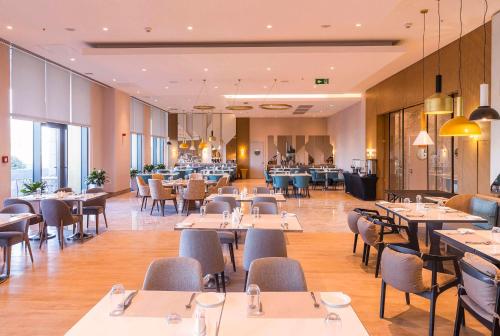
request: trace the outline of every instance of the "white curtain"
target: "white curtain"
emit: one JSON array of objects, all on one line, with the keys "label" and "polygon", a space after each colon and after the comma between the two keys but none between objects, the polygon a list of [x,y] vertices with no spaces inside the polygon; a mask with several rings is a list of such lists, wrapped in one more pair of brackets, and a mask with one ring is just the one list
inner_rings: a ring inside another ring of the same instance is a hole
[{"label": "white curtain", "polygon": [[76,74],[71,74],[71,123],[82,126],[90,126],[91,122],[92,100],[92,83],[88,80]]},{"label": "white curtain", "polygon": [[157,108],[153,107],[151,109],[151,135],[153,136],[162,137],[166,137],[167,135],[167,113]]},{"label": "white curtain", "polygon": [[46,65],[46,111],[45,120],[50,121],[68,124],[71,122],[70,117],[70,71],[48,63]]},{"label": "white curtain", "polygon": [[141,102],[135,99],[131,99],[130,118],[130,123],[131,127],[130,131],[136,133],[143,134],[144,132],[144,104]]}]

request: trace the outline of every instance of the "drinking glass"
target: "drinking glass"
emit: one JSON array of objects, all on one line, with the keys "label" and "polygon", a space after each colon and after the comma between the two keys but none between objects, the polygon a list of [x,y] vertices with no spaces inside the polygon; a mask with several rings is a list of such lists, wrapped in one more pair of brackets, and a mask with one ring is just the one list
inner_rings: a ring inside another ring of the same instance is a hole
[{"label": "drinking glass", "polygon": [[416,195],[416,203],[422,203],[422,196],[420,195]]},{"label": "drinking glass", "polygon": [[200,213],[203,218],[206,214],[206,206],[204,205],[200,207]]},{"label": "drinking glass", "polygon": [[336,335],[340,333],[342,329],[342,321],[340,317],[337,313],[331,312],[326,315],[324,322],[325,322],[326,331],[325,335]]},{"label": "drinking glass", "polygon": [[223,225],[225,225],[229,224],[229,217],[230,219],[229,211],[225,210],[227,211],[223,211],[222,216]]},{"label": "drinking glass", "polygon": [[273,189],[270,190],[270,195],[274,195],[275,194],[275,190]]},{"label": "drinking glass", "polygon": [[237,189],[234,189],[233,191],[233,195],[236,196],[238,196],[239,192]]},{"label": "drinking glass", "polygon": [[404,198],[404,201],[402,201],[406,204],[412,203],[410,202],[412,201],[408,198]]},{"label": "drinking glass", "polygon": [[250,284],[247,289],[246,293],[247,297],[247,309],[248,315],[259,315],[260,311],[260,289],[257,285],[253,284]]},{"label": "drinking glass", "polygon": [[125,299],[125,289],[123,285],[121,284],[116,284],[114,285],[113,285],[109,293],[109,309],[110,315],[118,315],[120,312],[121,309],[123,312],[123,303]]},{"label": "drinking glass", "polygon": [[257,193],[257,189],[255,186],[253,189],[253,194],[256,195]]},{"label": "drinking glass", "polygon": [[222,195],[222,188],[218,188],[218,195]]},{"label": "drinking glass", "polygon": [[282,227],[287,227],[288,225],[287,219],[288,215],[287,217],[287,212],[285,211],[281,211],[280,218],[281,216],[281,223]]},{"label": "drinking glass", "polygon": [[182,317],[178,314],[174,312],[170,312],[172,313],[168,313],[166,317],[167,323],[168,324],[178,324],[182,322]]},{"label": "drinking glass", "polygon": [[259,207],[256,207],[256,206],[252,208],[252,215],[254,219],[256,219],[260,217],[260,211]]}]

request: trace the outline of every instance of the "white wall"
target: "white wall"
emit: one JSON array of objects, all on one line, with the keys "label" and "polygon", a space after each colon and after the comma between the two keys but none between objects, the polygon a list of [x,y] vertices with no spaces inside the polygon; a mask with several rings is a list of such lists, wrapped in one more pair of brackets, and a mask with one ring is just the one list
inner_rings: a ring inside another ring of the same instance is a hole
[{"label": "white wall", "polygon": [[352,159],[365,159],[365,100],[363,100],[339,112],[328,118],[327,125],[331,143],[335,151],[335,164],[340,168],[346,170],[350,170]]},{"label": "white wall", "polygon": [[[497,12],[492,19],[492,45],[491,88],[491,106],[500,112],[500,12]],[[500,120],[491,121],[490,160],[490,182],[492,183],[500,172]]]}]

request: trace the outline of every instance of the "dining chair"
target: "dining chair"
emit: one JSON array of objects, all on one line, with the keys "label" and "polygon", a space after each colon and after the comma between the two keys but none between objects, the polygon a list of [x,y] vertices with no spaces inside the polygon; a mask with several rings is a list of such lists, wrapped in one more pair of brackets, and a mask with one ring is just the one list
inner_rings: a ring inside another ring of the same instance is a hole
[{"label": "dining chair", "polygon": [[264,258],[256,259],[251,263],[248,274],[247,287],[252,284],[256,285],[264,292],[298,292],[307,291],[307,286],[303,270],[299,262],[293,259],[281,257],[270,257]]},{"label": "dining chair", "polygon": [[217,233],[216,231],[187,229],[181,232],[179,250],[179,256],[192,258],[198,260],[202,266],[202,275],[214,275],[216,285],[218,293],[220,291],[219,276],[220,274],[222,281],[222,288],[224,292],[226,291],[224,270],[225,266],[222,250]]},{"label": "dining chair", "polygon": [[277,205],[277,202],[275,197],[271,196],[254,196],[252,200],[252,207],[253,205],[253,204],[258,203],[266,202],[267,203],[273,203]]},{"label": "dining chair", "polygon": [[[408,248],[389,244],[382,252],[381,263],[381,271],[382,279],[380,305],[380,318],[384,318],[386,289],[387,285],[405,293],[406,303],[410,305],[410,294],[414,294],[429,300],[430,302],[429,336],[433,336],[434,332],[436,303],[438,296],[448,289],[455,287],[459,284],[459,279],[460,271],[458,263],[458,257],[454,256],[446,256],[425,254]],[[454,266],[455,274],[450,274],[438,272],[438,267],[444,261],[452,261]],[[424,262],[429,263],[431,270],[424,268]]]},{"label": "dining chair", "polygon": [[497,266],[482,258],[476,255],[466,252],[463,259],[459,261],[461,273],[461,283],[458,287],[458,300],[454,331],[454,336],[459,336],[461,328],[465,321],[464,311],[466,311],[484,326],[489,329],[492,335],[500,335],[500,283],[497,281],[500,276],[500,271]]},{"label": "dining chair", "polygon": [[286,239],[282,230],[264,229],[258,229],[252,228],[247,231],[245,242],[245,247],[243,253],[243,268],[245,271],[245,275],[244,290],[246,290],[249,270],[253,261],[257,259],[269,257],[287,257]]},{"label": "dining chair", "polygon": [[183,194],[183,210],[186,209],[186,214],[189,215],[190,207],[192,203],[196,204],[196,200],[202,202],[205,198],[205,184],[204,180],[189,180],[186,188]]},{"label": "dining chair", "polygon": [[[218,179],[216,184],[212,186],[208,187],[208,194],[216,194],[218,193],[218,189],[223,187],[224,185],[225,187],[225,178],[224,176],[219,179]],[[211,180],[210,177],[209,175],[209,180]]]},{"label": "dining chair", "polygon": [[[66,193],[72,193],[73,191],[74,190],[70,187],[60,187],[53,192],[56,193],[61,192]],[[76,202],[74,201],[63,201],[71,208],[72,212],[76,212]]]},{"label": "dining chair", "polygon": [[295,197],[299,196],[303,196],[302,191],[306,197],[310,197],[309,190],[310,178],[311,180],[310,176],[306,175],[301,175],[297,176],[293,176],[293,189]]},{"label": "dining chair", "polygon": [[225,186],[221,187],[222,191],[222,194],[234,194],[235,190],[239,195],[239,189],[237,187],[233,186]]},{"label": "dining chair", "polygon": [[[233,266],[233,271],[236,272],[236,266],[234,253],[233,244],[235,244],[237,240],[237,235],[233,233],[229,232],[221,231],[217,231],[220,243],[224,245],[227,245],[230,255],[231,262]],[[224,201],[213,201],[206,204],[206,214],[221,214],[225,211],[231,212],[231,207],[229,203]]]},{"label": "dining chair", "polygon": [[409,230],[407,226],[397,225],[394,222],[393,218],[385,216],[379,216],[371,214],[369,218],[363,216],[359,218],[357,224],[360,236],[364,242],[363,260],[367,266],[371,247],[377,248],[377,256],[375,274],[376,279],[379,273],[382,253],[386,244],[399,245],[409,247],[411,244],[408,238],[409,236]]},{"label": "dining chair", "polygon": [[289,191],[289,187],[290,177],[286,175],[275,175],[277,176],[273,176],[273,188],[275,191],[279,191],[283,193],[287,196],[288,196]]},{"label": "dining chair", "polygon": [[[151,176],[151,179],[163,180],[164,178],[165,177],[161,174],[157,173],[153,173]],[[149,179],[148,182],[149,184]]]},{"label": "dining chair", "polygon": [[[485,223],[460,223],[461,227],[476,229],[491,229],[492,227],[500,225],[499,212],[499,201],[491,198],[484,198],[477,195],[467,194],[455,195],[447,201],[446,206],[460,211],[484,218],[489,222]],[[457,224],[448,223],[443,223],[443,229],[455,229]]]},{"label": "dining chair", "polygon": [[254,188],[254,193],[259,194],[270,194],[270,189],[268,187],[258,186]]},{"label": "dining chair", "polygon": [[[0,283],[6,280],[10,276],[11,262],[11,250],[12,246],[24,242],[29,254],[32,264],[34,260],[28,235],[28,220],[24,220],[19,222],[6,225],[0,227],[0,246],[3,250],[3,256],[5,265],[5,274],[1,276]],[[10,214],[30,213],[30,208],[26,204],[12,204],[0,209],[0,213]]]},{"label": "dining chair", "polygon": [[150,213],[152,215],[153,210],[156,204],[158,211],[161,206],[161,213],[164,217],[165,202],[171,200],[177,213],[178,213],[176,195],[172,193],[172,189],[163,187],[162,180],[156,179],[151,179],[148,181],[151,198],[153,202]]},{"label": "dining chair", "polygon": [[34,225],[38,224],[39,229],[38,230],[38,234],[30,236],[28,237],[32,240],[40,239],[39,238],[42,231],[43,220],[43,216],[35,211],[35,210],[32,204],[28,201],[17,198],[6,198],[8,199],[4,199],[3,204],[4,207],[11,205],[18,204],[23,204],[27,206],[29,210],[28,212],[37,216],[28,220],[28,227],[32,225]]},{"label": "dining chair", "polygon": [[230,206],[230,214],[234,209],[234,208],[238,207],[238,202],[237,202],[235,197],[229,196],[216,196],[212,199],[215,201],[221,202],[225,202],[229,204]]},{"label": "dining chair", "polygon": [[161,291],[183,291],[202,292],[203,290],[202,268],[200,262],[196,259],[185,257],[172,257],[170,258],[163,258],[155,260],[150,264],[146,273],[142,289],[144,290]]},{"label": "dining chair", "polygon": [[142,176],[136,176],[136,179],[138,187],[138,192],[140,197],[142,197],[141,210],[141,211],[145,208],[147,207],[147,201],[151,196],[149,187],[144,180]]},{"label": "dining chair", "polygon": [[189,179],[192,180],[203,180],[203,175],[200,173],[192,173],[191,175],[190,173]]},{"label": "dining chair", "polygon": [[78,223],[81,236],[81,240],[83,243],[83,224],[82,215],[76,215],[72,214],[70,207],[63,201],[55,199],[45,199],[39,202],[44,220],[44,225],[40,241],[40,249],[44,241],[47,240],[47,227],[51,226],[56,228],[58,238],[60,247],[62,250],[64,247],[64,227],[71,225],[74,227]]},{"label": "dining chair", "polygon": [[[102,196],[97,198],[83,202],[82,207],[82,215],[87,216],[87,229],[89,225],[89,219],[90,215],[95,216],[96,234],[98,234],[99,222],[99,215],[102,214],[104,218],[106,229],[108,226],[106,214],[106,196]],[[104,192],[103,188],[92,188],[87,190],[87,194],[99,193]]]},{"label": "dining chair", "polygon": [[325,180],[326,178],[325,173],[320,172],[319,173],[317,169],[313,169],[312,171],[311,169],[311,180],[313,185],[313,189],[315,189],[318,184],[324,186],[325,186]]},{"label": "dining chair", "polygon": [[278,214],[278,209],[276,203],[268,202],[256,202],[252,204],[252,209],[256,207],[257,208],[259,209],[259,214],[270,214],[274,215]]},{"label": "dining chair", "polygon": [[268,188],[270,184],[271,186],[273,182],[273,180],[268,170],[266,169],[265,168],[264,173],[266,185]]},{"label": "dining chair", "polygon": [[374,214],[379,215],[378,211],[376,210],[366,209],[360,208],[356,208],[348,212],[347,222],[349,228],[354,234],[353,254],[356,253],[357,243],[359,232],[359,231],[357,223],[360,217],[364,215],[365,214]]}]

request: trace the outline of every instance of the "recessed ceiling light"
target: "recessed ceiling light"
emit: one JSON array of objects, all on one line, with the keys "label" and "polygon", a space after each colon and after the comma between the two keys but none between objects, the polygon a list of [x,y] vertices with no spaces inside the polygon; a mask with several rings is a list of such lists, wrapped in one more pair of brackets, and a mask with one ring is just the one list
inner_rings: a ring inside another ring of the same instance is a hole
[{"label": "recessed ceiling light", "polygon": [[334,105],[332,104],[328,105],[331,107],[334,107]]},{"label": "recessed ceiling light", "polygon": [[187,29],[187,30],[191,30],[189,31],[193,30],[193,27],[192,26],[188,26]]},{"label": "recessed ceiling light", "polygon": [[110,29],[107,27],[103,27],[102,29],[103,31],[107,31]]},{"label": "recessed ceiling light", "polygon": [[363,25],[360,23],[356,23],[355,25],[356,27],[360,27]]},{"label": "recessed ceiling light", "polygon": [[229,99],[267,99],[265,98],[274,99],[331,99],[354,98],[361,98],[361,93],[333,93],[331,94],[236,94],[238,95],[230,94],[224,95],[224,98]]},{"label": "recessed ceiling light", "polygon": [[9,25],[8,26],[7,24],[6,29],[11,30],[13,29],[13,26]]},{"label": "recessed ceiling light", "polygon": [[266,68],[267,71],[271,71],[271,68],[269,67]]},{"label": "recessed ceiling light", "polygon": [[73,62],[77,59],[74,58],[70,58],[69,60]]},{"label": "recessed ceiling light", "polygon": [[204,68],[204,71],[207,72],[208,72],[208,68]]},{"label": "recessed ceiling light", "polygon": [[158,99],[154,99],[154,102],[158,102]]},{"label": "recessed ceiling light", "polygon": [[140,91],[135,92],[138,94],[140,94]]},{"label": "recessed ceiling light", "polygon": [[146,72],[148,70],[145,68],[140,69],[144,72]]},{"label": "recessed ceiling light", "polygon": [[169,87],[167,86],[165,86],[165,89],[169,89]]},{"label": "recessed ceiling light", "polygon": [[218,89],[218,86],[214,86],[214,89]]},{"label": "recessed ceiling light", "polygon": [[116,78],[113,78],[112,81],[115,82],[117,81]]},{"label": "recessed ceiling light", "polygon": [[264,89],[267,89],[267,86],[263,86]]},{"label": "recessed ceiling light", "polygon": [[334,70],[335,69],[332,65],[330,68],[330,70]]},{"label": "recessed ceiling light", "polygon": [[269,24],[265,27],[268,29],[272,29],[272,25]]},{"label": "recessed ceiling light", "polygon": [[313,85],[314,88],[317,88],[317,85]]}]

